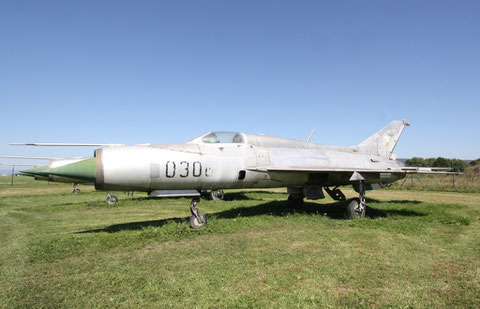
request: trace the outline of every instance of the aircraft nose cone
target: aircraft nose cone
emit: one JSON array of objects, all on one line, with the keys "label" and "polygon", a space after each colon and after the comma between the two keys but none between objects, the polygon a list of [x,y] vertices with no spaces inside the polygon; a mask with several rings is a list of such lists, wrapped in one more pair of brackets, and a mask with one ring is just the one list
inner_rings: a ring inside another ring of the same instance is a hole
[{"label": "aircraft nose cone", "polygon": [[96,178],[96,158],[90,158],[92,159],[87,159],[73,163],[58,167],[49,169],[48,172],[49,174],[54,175],[71,178],[94,182],[95,182]]},{"label": "aircraft nose cone", "polygon": [[42,165],[44,166],[40,166],[32,168],[18,172],[22,175],[31,176],[40,175],[45,172],[49,169],[48,165]]}]

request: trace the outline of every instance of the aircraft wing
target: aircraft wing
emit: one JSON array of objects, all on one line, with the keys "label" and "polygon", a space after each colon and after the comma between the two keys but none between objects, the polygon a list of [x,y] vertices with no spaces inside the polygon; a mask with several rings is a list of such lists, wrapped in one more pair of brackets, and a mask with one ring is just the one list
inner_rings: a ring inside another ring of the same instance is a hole
[{"label": "aircraft wing", "polygon": [[356,172],[361,173],[387,173],[416,174],[462,174],[458,172],[446,171],[451,169],[446,168],[424,167],[402,167],[396,168],[376,169],[354,168],[346,168],[324,167],[279,167],[271,166],[267,167],[250,169],[249,170],[261,171],[266,172],[294,172],[317,173],[352,173]]},{"label": "aircraft wing", "polygon": [[0,158],[18,159],[25,159],[42,160],[57,160],[62,158],[50,157],[43,157],[19,156],[12,156],[0,155]]},{"label": "aircraft wing", "polygon": [[40,165],[34,164],[0,164],[0,165],[7,166],[32,166],[36,167]]},{"label": "aircraft wing", "polygon": [[107,147],[111,147],[126,146],[126,144],[106,144],[86,143],[11,143],[8,145],[17,146],[91,146],[100,147],[104,146]]}]

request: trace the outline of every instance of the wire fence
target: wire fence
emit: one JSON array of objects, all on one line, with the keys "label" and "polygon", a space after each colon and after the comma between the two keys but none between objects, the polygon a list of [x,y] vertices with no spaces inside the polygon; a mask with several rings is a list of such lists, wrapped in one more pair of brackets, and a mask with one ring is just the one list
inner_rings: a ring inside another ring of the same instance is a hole
[{"label": "wire fence", "polygon": [[439,175],[428,175],[410,174],[405,178],[393,184],[393,188],[409,188],[429,190],[456,190],[480,192],[480,166],[475,168],[469,169],[462,174],[458,175],[453,174]]}]

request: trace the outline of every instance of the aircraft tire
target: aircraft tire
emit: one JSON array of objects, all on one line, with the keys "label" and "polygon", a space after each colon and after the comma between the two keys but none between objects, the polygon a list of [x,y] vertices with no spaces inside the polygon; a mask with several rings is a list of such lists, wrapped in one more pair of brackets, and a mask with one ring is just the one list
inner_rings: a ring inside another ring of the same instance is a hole
[{"label": "aircraft tire", "polygon": [[212,190],[210,193],[210,199],[214,201],[222,201],[224,198],[224,191],[222,190]]},{"label": "aircraft tire", "polygon": [[352,198],[354,199],[350,199],[347,203],[347,209],[346,207],[347,217],[350,219],[354,219],[361,218],[365,217],[366,210],[366,206],[362,211],[359,210],[360,200],[359,198]]},{"label": "aircraft tire", "polygon": [[118,198],[116,196],[112,195],[109,197],[107,197],[106,201],[107,205],[113,205],[117,203],[118,202]]},{"label": "aircraft tire", "polygon": [[198,210],[197,215],[200,216],[203,223],[200,222],[196,216],[192,215],[189,220],[190,226],[193,229],[197,229],[202,226],[207,224],[207,216],[203,213],[199,211]]}]

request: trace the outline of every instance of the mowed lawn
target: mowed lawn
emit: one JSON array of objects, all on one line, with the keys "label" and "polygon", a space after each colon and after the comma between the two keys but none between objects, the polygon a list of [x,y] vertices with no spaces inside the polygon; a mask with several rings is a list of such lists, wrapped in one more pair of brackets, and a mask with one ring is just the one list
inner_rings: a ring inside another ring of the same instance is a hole
[{"label": "mowed lawn", "polygon": [[[6,308],[24,307],[67,308],[111,307],[120,308],[142,307],[151,308],[258,307],[281,308],[302,307],[478,307],[480,303],[480,193],[467,193],[382,190],[368,193],[368,218],[352,221],[344,218],[344,205],[329,199],[306,202],[303,210],[292,211],[287,207],[285,190],[226,191],[226,201],[217,202],[202,200],[198,208],[209,214],[207,226],[195,231],[188,228],[189,199],[145,199],[145,193],[132,197],[118,192],[119,205],[112,207],[105,204],[105,194],[82,185],[80,194],[73,196],[69,185],[50,185],[24,182],[13,186],[0,184],[0,306]],[[353,190],[345,190],[348,197],[355,197]]]}]

